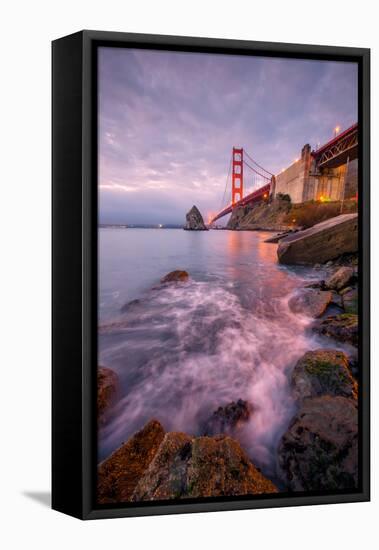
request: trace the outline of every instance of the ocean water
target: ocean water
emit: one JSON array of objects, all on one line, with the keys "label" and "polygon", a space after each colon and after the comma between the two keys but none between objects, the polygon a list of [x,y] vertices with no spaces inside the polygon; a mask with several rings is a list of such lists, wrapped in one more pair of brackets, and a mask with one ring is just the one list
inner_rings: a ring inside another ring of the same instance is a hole
[{"label": "ocean water", "polygon": [[[99,235],[99,364],[114,369],[119,376],[121,397],[113,412],[112,420],[98,433],[99,460],[103,459],[152,418],[158,419],[167,431],[175,430],[198,435],[205,421],[218,407],[239,399],[248,400],[253,410],[250,419],[238,432],[237,437],[252,460],[268,475],[275,475],[275,453],[279,440],[296,410],[289,389],[289,375],[298,358],[308,350],[324,346],[308,329],[311,319],[291,312],[288,306],[289,297],[310,280],[322,278],[326,273],[319,269],[278,265],[275,244],[263,243],[270,234],[266,232],[238,232],[226,231],[190,232],[179,229],[142,229],[100,228]],[[160,285],[160,279],[173,269],[185,269],[191,274],[188,282],[170,285]]]}]

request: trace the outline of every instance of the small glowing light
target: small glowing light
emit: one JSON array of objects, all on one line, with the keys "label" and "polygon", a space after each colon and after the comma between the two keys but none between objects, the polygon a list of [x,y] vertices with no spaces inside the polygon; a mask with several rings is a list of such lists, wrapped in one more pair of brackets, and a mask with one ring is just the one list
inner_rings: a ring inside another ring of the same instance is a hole
[{"label": "small glowing light", "polygon": [[266,198],[267,198],[268,194],[266,193],[264,193],[263,197]]},{"label": "small glowing light", "polygon": [[336,126],[334,132],[335,130],[335,135],[337,135],[340,131],[340,126]]},{"label": "small glowing light", "polygon": [[293,220],[292,218],[292,223],[295,223],[296,221],[295,217]]},{"label": "small glowing light", "polygon": [[283,168],[282,167],[281,172],[284,172],[286,170]]},{"label": "small glowing light", "polygon": [[158,228],[162,228],[164,226],[162,224],[158,224]]},{"label": "small glowing light", "polygon": [[324,196],[320,196],[320,200],[319,198],[320,202],[324,202],[325,199]]},{"label": "small glowing light", "polygon": [[293,162],[298,162],[299,160],[299,158],[295,158],[295,161]]}]

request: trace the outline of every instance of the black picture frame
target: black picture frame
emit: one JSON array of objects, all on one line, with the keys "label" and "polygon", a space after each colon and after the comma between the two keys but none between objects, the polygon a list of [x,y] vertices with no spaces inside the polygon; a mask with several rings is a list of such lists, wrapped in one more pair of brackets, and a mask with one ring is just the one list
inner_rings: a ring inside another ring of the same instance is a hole
[{"label": "black picture frame", "polygon": [[[322,46],[108,32],[85,30],[52,42],[52,130],[53,230],[52,355],[52,508],[81,519],[113,518],[118,517],[308,505],[366,501],[370,499],[370,169],[370,49]],[[359,269],[360,307],[360,383],[359,416],[361,482],[358,491],[330,494],[299,494],[200,500],[165,503],[140,503],[99,507],[95,501],[96,461],[96,399],[97,331],[97,77],[96,51],[101,45],[183,51],[266,56],[358,62],[359,71],[359,159],[359,229],[360,263]]]}]

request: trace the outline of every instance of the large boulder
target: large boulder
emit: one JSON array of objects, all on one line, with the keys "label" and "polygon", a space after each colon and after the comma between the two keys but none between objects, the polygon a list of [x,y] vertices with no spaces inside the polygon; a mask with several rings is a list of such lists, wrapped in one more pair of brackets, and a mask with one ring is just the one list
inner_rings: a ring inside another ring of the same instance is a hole
[{"label": "large boulder", "polygon": [[282,439],[278,451],[278,459],[279,471],[286,486],[292,491],[330,491],[356,488],[358,484],[358,417],[357,404],[355,400],[340,396],[334,397],[327,395],[304,400],[300,410]]},{"label": "large boulder", "polygon": [[289,301],[289,308],[295,313],[300,313],[310,317],[316,318],[322,316],[333,299],[333,295],[331,291],[326,291],[310,288],[305,288],[296,293]]},{"label": "large boulder", "polygon": [[356,286],[352,287],[348,287],[341,292],[341,295],[343,307],[346,313],[354,314],[358,314],[358,290]]},{"label": "large boulder", "polygon": [[357,398],[357,384],[350,371],[348,358],[343,352],[336,350],[328,350],[321,349],[307,352],[297,363],[292,373],[291,380],[294,398],[301,401],[309,397],[314,397],[322,395],[340,395],[346,397]]},{"label": "large boulder", "polygon": [[264,240],[265,243],[272,243],[276,244],[277,243],[282,239],[290,234],[294,232],[295,231],[286,230],[288,231],[281,232],[270,237]]},{"label": "large boulder", "polygon": [[344,214],[319,223],[308,229],[290,235],[281,240],[278,246],[277,252],[278,258],[280,263],[289,264],[308,264],[323,263],[336,258],[342,254],[353,253],[358,250],[358,214]]},{"label": "large boulder", "polygon": [[354,268],[346,266],[341,267],[334,273],[325,281],[325,287],[334,290],[339,291],[348,286],[350,282],[356,280],[356,272]]},{"label": "large boulder", "polygon": [[122,502],[129,501],[138,482],[146,470],[156,454],[165,434],[164,430],[160,423],[155,420],[151,420],[145,427],[133,436],[110,456],[101,463],[98,468],[97,501],[100,504]]},{"label": "large boulder", "polygon": [[161,279],[161,283],[162,283],[183,282],[188,280],[189,279],[189,275],[187,271],[183,270],[175,270],[167,274]]},{"label": "large boulder", "polygon": [[207,228],[204,223],[203,218],[200,212],[196,206],[194,205],[191,209],[186,215],[186,223],[184,227],[184,229],[189,230],[207,230]]},{"label": "large boulder", "polygon": [[358,327],[358,314],[343,313],[341,314],[327,317],[317,322],[312,329],[319,334],[329,337],[341,342],[345,342],[357,347],[359,338]]},{"label": "large boulder", "polygon": [[202,431],[204,435],[228,434],[230,435],[249,419],[252,409],[248,402],[241,399],[239,399],[235,402],[231,402],[225,406],[220,406],[210,417],[206,422]]},{"label": "large boulder", "polygon": [[205,437],[194,438],[184,433],[167,433],[155,457],[145,474],[137,484],[131,501],[141,501],[207,497],[251,495],[258,494],[276,493],[277,489],[274,484],[263,476],[251,462],[237,441],[227,436]]},{"label": "large boulder", "polygon": [[100,425],[105,424],[108,419],[109,411],[110,408],[114,403],[117,397],[118,386],[119,382],[117,374],[109,368],[99,366],[97,370],[97,407],[98,421]]}]

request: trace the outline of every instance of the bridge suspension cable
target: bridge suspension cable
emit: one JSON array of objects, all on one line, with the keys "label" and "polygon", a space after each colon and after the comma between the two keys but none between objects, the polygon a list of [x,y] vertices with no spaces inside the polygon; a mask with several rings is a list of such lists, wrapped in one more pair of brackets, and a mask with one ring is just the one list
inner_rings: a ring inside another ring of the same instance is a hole
[{"label": "bridge suspension cable", "polygon": [[263,174],[262,174],[255,169],[248,163],[245,160],[243,161],[246,166],[251,169],[254,173],[258,175],[264,179],[270,181],[271,179],[272,178],[267,176]]},{"label": "bridge suspension cable", "polygon": [[221,202],[220,209],[221,211],[224,206],[225,197],[231,172],[232,160],[232,156],[231,154],[229,165],[228,172],[225,185],[223,196]]},{"label": "bridge suspension cable", "polygon": [[[252,158],[246,150],[244,150],[244,154],[249,158],[251,162],[255,164],[260,169],[267,173],[270,177],[274,175],[259,164]],[[269,177],[268,179],[270,179]]]},{"label": "bridge suspension cable", "polygon": [[[263,200],[268,199],[275,185],[275,176],[258,163],[241,147],[233,147],[227,175],[219,213],[212,217],[211,224],[228,214],[232,213],[234,207],[250,205]],[[244,185],[243,175],[245,166],[250,169],[252,174],[253,189],[246,196],[243,191]],[[231,201],[229,205],[224,206],[225,197],[230,179],[231,179]],[[247,162],[244,158],[245,153],[250,162]]]}]

